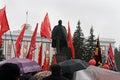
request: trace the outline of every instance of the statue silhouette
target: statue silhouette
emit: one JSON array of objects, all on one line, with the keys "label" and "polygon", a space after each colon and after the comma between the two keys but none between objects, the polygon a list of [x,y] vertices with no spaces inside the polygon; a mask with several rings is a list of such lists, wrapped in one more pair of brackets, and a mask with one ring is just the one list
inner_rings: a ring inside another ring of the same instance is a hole
[{"label": "statue silhouette", "polygon": [[64,47],[68,47],[67,33],[67,31],[65,27],[65,26],[62,25],[62,20],[59,20],[58,23],[59,24],[55,26],[52,31],[52,47],[55,48],[56,48],[57,52],[57,54],[60,54],[61,53],[61,49]]}]

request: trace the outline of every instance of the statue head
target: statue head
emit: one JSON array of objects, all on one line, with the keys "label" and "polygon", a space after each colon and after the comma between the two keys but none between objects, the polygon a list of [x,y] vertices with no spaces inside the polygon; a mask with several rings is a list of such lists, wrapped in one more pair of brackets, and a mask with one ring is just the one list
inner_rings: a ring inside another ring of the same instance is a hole
[{"label": "statue head", "polygon": [[62,20],[59,20],[58,23],[60,25],[62,25]]}]

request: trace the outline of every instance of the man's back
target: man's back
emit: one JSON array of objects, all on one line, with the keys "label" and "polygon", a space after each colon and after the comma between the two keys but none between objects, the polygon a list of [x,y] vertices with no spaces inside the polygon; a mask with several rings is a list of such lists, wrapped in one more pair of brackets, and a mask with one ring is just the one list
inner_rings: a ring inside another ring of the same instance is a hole
[{"label": "man's back", "polygon": [[53,65],[52,66],[51,64],[50,69],[52,73],[51,75],[45,78],[42,79],[44,80],[68,80],[68,79],[62,76],[61,73],[61,69],[60,65],[56,64]]}]

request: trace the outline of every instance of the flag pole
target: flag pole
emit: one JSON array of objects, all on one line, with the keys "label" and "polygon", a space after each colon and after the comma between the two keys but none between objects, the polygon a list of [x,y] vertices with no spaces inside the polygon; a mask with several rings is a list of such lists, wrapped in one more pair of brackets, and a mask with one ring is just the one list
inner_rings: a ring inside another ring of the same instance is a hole
[{"label": "flag pole", "polygon": [[26,11],[26,25],[28,21],[28,11]]}]

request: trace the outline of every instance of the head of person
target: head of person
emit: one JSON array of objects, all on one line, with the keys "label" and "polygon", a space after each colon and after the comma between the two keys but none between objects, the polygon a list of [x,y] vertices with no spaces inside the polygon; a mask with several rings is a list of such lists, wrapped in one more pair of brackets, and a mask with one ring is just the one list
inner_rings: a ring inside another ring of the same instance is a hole
[{"label": "head of person", "polygon": [[62,20],[59,20],[58,23],[60,25],[62,25]]},{"label": "head of person", "polygon": [[57,76],[61,75],[61,69],[60,65],[56,64],[54,64],[50,66],[50,69],[52,73],[52,75]]},{"label": "head of person", "polygon": [[0,80],[18,80],[18,79],[20,75],[20,70],[17,64],[10,63],[6,63],[1,66],[0,67]]}]

